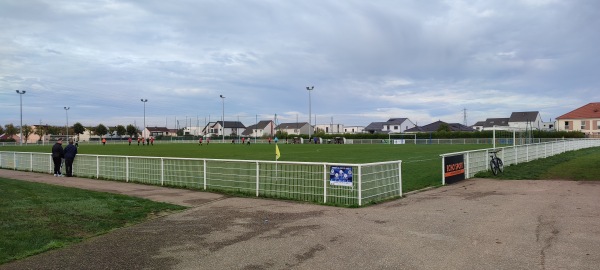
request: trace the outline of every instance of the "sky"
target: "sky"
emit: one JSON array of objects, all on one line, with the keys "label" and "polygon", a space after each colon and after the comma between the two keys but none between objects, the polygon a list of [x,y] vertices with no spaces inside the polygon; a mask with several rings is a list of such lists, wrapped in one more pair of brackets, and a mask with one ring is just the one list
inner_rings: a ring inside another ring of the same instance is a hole
[{"label": "sky", "polygon": [[[417,125],[425,125],[438,120],[462,124],[466,115],[468,125],[490,118],[510,117],[511,112],[539,111],[544,121],[553,121],[559,116],[591,102],[600,102],[600,0],[423,1],[419,0],[235,0],[121,1],[1,0],[0,9],[0,125],[20,124],[22,97],[23,124],[65,125],[79,122],[85,126],[108,125],[166,126],[170,128],[204,125],[216,120],[240,121],[247,126],[261,120],[277,119],[278,123],[309,121],[309,111],[311,123],[362,126],[392,118],[407,118]],[[15,90],[27,91],[22,96]]]}]

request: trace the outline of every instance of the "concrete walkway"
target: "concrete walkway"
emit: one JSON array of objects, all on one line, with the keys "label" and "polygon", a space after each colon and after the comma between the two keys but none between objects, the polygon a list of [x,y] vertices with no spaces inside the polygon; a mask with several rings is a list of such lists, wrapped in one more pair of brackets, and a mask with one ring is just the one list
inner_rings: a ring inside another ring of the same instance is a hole
[{"label": "concrete walkway", "polygon": [[292,202],[262,199],[226,197],[208,193],[112,182],[75,178],[56,178],[46,175],[0,170],[0,177],[58,184],[131,195],[194,206],[188,210],[115,231],[60,250],[56,250],[0,266],[0,269],[598,269],[600,260],[600,182],[548,181],[502,181],[475,179],[411,195],[402,199],[358,209],[339,208]]}]

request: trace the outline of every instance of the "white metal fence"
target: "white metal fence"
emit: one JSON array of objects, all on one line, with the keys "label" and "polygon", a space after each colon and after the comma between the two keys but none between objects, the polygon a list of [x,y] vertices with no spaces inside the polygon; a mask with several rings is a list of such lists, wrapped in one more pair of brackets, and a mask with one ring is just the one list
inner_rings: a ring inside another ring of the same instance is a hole
[{"label": "white metal fence", "polygon": [[[348,164],[262,161],[179,158],[126,156],[87,155],[80,154],[76,157],[73,167],[73,175],[82,177],[186,188],[240,192],[257,196],[270,197],[340,205],[362,205],[402,195],[401,161],[360,164]],[[45,173],[53,173],[53,165],[50,153],[9,152],[0,150],[0,168]],[[351,167],[354,174],[350,186],[334,185],[330,180],[330,170],[334,166]]]},{"label": "white metal fence", "polygon": [[[544,158],[570,151],[593,147],[600,147],[600,140],[596,139],[575,139],[573,140],[565,140],[542,143],[496,148],[502,150],[497,154],[505,166],[527,162],[540,158]],[[491,148],[490,149],[474,150],[461,152],[449,153],[441,155],[442,159],[442,184],[445,184],[445,180],[444,175],[446,171],[444,160],[445,157],[462,155],[464,160],[464,168],[465,178],[469,178],[474,177],[476,173],[490,169],[490,151],[495,149]]]}]

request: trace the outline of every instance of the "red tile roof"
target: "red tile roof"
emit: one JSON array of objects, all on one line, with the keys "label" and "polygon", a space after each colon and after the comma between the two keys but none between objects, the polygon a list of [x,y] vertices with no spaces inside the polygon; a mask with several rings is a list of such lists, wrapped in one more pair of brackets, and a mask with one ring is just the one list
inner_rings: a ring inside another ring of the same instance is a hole
[{"label": "red tile roof", "polygon": [[572,111],[556,118],[557,119],[583,119],[596,118],[600,118],[600,102],[593,102],[595,103],[590,103]]}]

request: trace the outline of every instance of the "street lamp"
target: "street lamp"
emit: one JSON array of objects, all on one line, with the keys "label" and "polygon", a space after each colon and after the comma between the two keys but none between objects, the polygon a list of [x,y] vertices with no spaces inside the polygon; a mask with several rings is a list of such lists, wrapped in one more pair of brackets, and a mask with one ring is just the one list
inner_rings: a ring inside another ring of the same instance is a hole
[{"label": "street lamp", "polygon": [[69,107],[64,107],[66,114],[66,139],[68,143],[68,127],[69,129],[68,120],[68,110],[71,108]]},{"label": "street lamp", "polygon": [[224,101],[225,97],[222,95],[220,95],[220,97],[222,100],[222,142],[224,143],[225,126],[224,115]]},{"label": "street lamp", "polygon": [[314,88],[314,86],[310,86],[312,87],[306,87],[307,91],[308,89],[309,97],[309,129],[308,134],[309,140],[310,142],[311,134],[311,127],[312,129],[311,120],[311,92]]},{"label": "street lamp", "polygon": [[148,100],[149,99],[141,99],[141,100],[144,104],[144,113],[143,124],[142,137],[144,137],[144,133],[146,125],[145,122],[145,105]]},{"label": "street lamp", "polygon": [[22,130],[22,96],[27,92],[24,90],[16,90],[16,94],[17,92],[20,96],[20,141],[19,139],[21,147],[22,145],[22,141],[23,137]]}]

